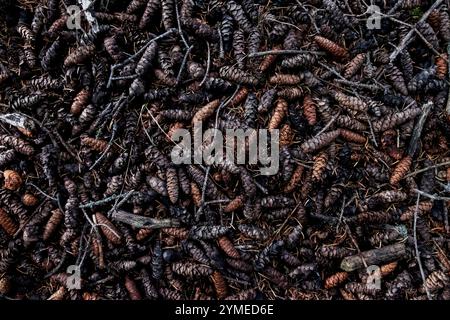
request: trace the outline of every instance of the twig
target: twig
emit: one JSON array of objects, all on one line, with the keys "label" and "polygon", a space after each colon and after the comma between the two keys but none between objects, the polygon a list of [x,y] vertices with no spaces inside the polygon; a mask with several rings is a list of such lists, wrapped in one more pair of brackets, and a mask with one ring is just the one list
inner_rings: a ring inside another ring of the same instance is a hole
[{"label": "twig", "polygon": [[188,43],[183,34],[181,27],[180,15],[179,14],[178,4],[175,1],[175,9],[177,21],[178,32],[184,44],[187,49],[190,47]]},{"label": "twig", "polygon": [[248,58],[252,58],[264,56],[269,55],[288,55],[293,54],[291,55],[300,54],[304,54],[306,53],[318,55],[323,55],[326,53],[317,51],[299,50],[270,50],[268,51],[264,51],[252,53],[246,56]]},{"label": "twig", "polygon": [[[114,200],[122,198],[128,195],[128,192],[127,194],[115,195],[105,198],[101,200],[90,202],[79,206],[80,209],[91,208],[98,206],[100,206],[106,204],[106,203],[114,201]],[[136,192],[135,190],[134,192]]]},{"label": "twig", "polygon": [[437,200],[450,201],[450,197],[442,197],[434,194],[430,194],[423,191],[417,189],[413,189],[413,191],[414,191],[422,196],[429,198],[433,200]]},{"label": "twig", "polygon": [[429,167],[417,170],[409,174],[405,175],[404,179],[421,173],[432,169],[438,168],[444,166],[450,165],[450,161],[448,161],[446,162],[440,163]]},{"label": "twig", "polygon": [[209,42],[205,42],[207,43],[207,64],[205,74],[202,80],[199,85],[200,86],[202,86],[206,80],[208,76],[211,62],[211,55]]},{"label": "twig", "polygon": [[432,297],[426,285],[425,284],[426,281],[422,264],[418,247],[417,236],[417,224],[418,210],[420,198],[420,194],[418,194],[417,197],[415,209],[414,214],[413,233],[415,250],[416,258],[417,259],[420,272],[423,281],[423,285],[429,300],[432,300]]},{"label": "twig", "polygon": [[405,48],[409,43],[413,34],[415,33],[416,27],[418,23],[421,23],[425,21],[434,9],[438,7],[443,1],[444,0],[437,0],[423,15],[421,18],[402,40],[399,46],[392,53],[389,58],[390,62],[392,63],[396,58]]},{"label": "twig", "polygon": [[115,137],[115,135],[117,131],[117,124],[115,123],[112,130],[111,137],[109,141],[107,146],[100,156],[95,162],[89,169],[89,171],[93,170],[96,166],[100,162],[110,149],[111,148],[113,143],[112,143]]},{"label": "twig", "polygon": [[345,79],[337,79],[335,80],[337,83],[341,83],[345,85],[353,86],[365,89],[376,92],[377,91],[382,89],[384,90],[387,88],[374,84],[367,84],[359,83]]},{"label": "twig", "polygon": [[280,21],[276,19],[270,18],[266,18],[266,20],[274,22],[281,24],[287,25],[296,29],[302,32],[304,31],[295,25],[287,22]]},{"label": "twig", "polygon": [[178,227],[180,224],[178,220],[170,219],[156,219],[138,215],[129,213],[121,210],[117,210],[112,215],[112,219],[121,222],[132,225],[137,228],[154,229],[159,228],[174,227]]},{"label": "twig", "polygon": [[57,201],[59,200],[47,194],[38,187],[32,183],[30,182],[28,182],[25,184],[30,185],[35,188],[35,189],[46,197],[52,200]]},{"label": "twig", "polygon": [[193,48],[193,45],[187,49],[187,50],[182,61],[178,74],[176,80],[176,82],[178,85],[181,79],[182,74],[186,64],[188,56]]},{"label": "twig", "polygon": [[396,4],[389,10],[387,14],[390,15],[394,14],[395,12],[396,11],[401,7],[404,1],[405,0],[398,0]]},{"label": "twig", "polygon": [[430,101],[423,105],[422,112],[422,114],[420,118],[417,122],[414,129],[413,134],[410,140],[408,147],[407,154],[411,156],[412,158],[414,154],[415,154],[418,147],[418,143],[420,139],[424,125],[433,105],[434,105],[432,101]]},{"label": "twig", "polygon": [[222,33],[219,27],[218,31],[219,37],[219,58],[222,59],[224,58],[224,51],[223,38]]},{"label": "twig", "polygon": [[110,217],[113,212],[117,211],[117,209],[121,207],[136,191],[135,190],[131,190],[125,194],[123,198],[120,202],[116,202],[119,200],[117,198],[116,201],[113,207],[108,211],[107,216]]},{"label": "twig", "polygon": [[327,131],[329,127],[333,124],[340,115],[341,111],[339,110],[337,114],[333,116],[333,118],[329,120],[329,122],[325,125],[323,129],[321,129],[319,133],[317,133],[315,137],[316,137]]},{"label": "twig", "polygon": [[369,117],[366,118],[366,119],[369,125],[369,127],[372,139],[375,146],[378,147],[378,145],[375,134],[374,132],[372,123]]},{"label": "twig", "polygon": [[111,81],[119,80],[123,80],[134,79],[139,76],[136,74],[131,74],[133,75],[123,76],[113,77],[112,76]]},{"label": "twig", "polygon": [[[448,91],[447,103],[445,111],[448,118],[450,119],[450,85]],[[448,58],[449,57],[450,59],[450,40],[447,47]],[[450,69],[449,67],[448,74],[448,79],[450,82]]]},{"label": "twig", "polygon": [[416,29],[413,30],[416,32],[416,33],[429,48],[438,56],[440,56],[441,55],[427,39],[423,36],[421,32],[420,32]]}]

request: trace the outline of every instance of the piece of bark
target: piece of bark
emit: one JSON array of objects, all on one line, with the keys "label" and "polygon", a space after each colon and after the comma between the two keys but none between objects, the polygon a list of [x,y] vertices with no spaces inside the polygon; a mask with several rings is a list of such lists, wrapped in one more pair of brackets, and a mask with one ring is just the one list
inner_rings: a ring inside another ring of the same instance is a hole
[{"label": "piece of bark", "polygon": [[157,219],[131,214],[121,210],[117,210],[112,213],[112,219],[121,222],[131,225],[138,228],[154,229],[158,228],[175,227],[179,227],[179,221],[172,219]]},{"label": "piece of bark", "polygon": [[342,270],[349,272],[365,267],[365,263],[367,266],[374,265],[379,265],[384,264],[402,259],[406,257],[406,249],[404,243],[397,243],[397,244],[386,246],[379,248],[363,252],[357,255],[349,256],[343,259],[340,266]]}]

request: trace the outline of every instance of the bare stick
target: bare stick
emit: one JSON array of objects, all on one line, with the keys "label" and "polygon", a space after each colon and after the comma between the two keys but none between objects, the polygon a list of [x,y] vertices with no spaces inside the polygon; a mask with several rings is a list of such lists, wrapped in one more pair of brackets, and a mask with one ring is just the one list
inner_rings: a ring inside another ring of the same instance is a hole
[{"label": "bare stick", "polygon": [[405,176],[404,179],[421,173],[426,171],[430,170],[444,166],[450,165],[450,161],[445,162],[441,163],[431,166],[421,169],[415,171]]},{"label": "bare stick", "polygon": [[209,42],[205,42],[207,43],[207,64],[205,74],[202,80],[199,85],[202,86],[206,80],[208,76],[211,62],[211,55]]},{"label": "bare stick", "polygon": [[406,248],[404,243],[397,243],[397,244],[386,246],[379,248],[363,252],[360,254],[347,257],[342,260],[340,267],[345,271],[349,272],[365,267],[365,261],[367,265],[379,265],[402,259],[407,256],[406,252]]},{"label": "bare stick", "polygon": [[367,119],[366,119],[369,125],[369,127],[372,139],[375,146],[378,147],[378,143],[377,143],[375,134],[373,128],[372,122],[368,116]]},{"label": "bare stick", "polygon": [[392,53],[389,58],[391,63],[395,60],[398,55],[402,52],[409,43],[411,40],[411,38],[415,32],[416,26],[419,23],[421,23],[425,21],[434,9],[435,9],[444,1],[442,0],[437,0],[423,15],[419,21],[415,24],[414,28],[409,31],[407,35],[403,38],[398,47]]},{"label": "bare stick", "polygon": [[181,79],[182,74],[186,64],[188,56],[193,48],[193,45],[189,47],[188,48],[185,54],[176,79],[176,82],[178,85]]},{"label": "bare stick", "polygon": [[323,55],[326,53],[317,51],[299,50],[270,50],[268,51],[264,51],[260,52],[252,53],[246,56],[248,58],[252,58],[264,56],[269,55],[288,55],[293,54],[291,55],[300,54],[304,54],[306,53],[318,55]]},{"label": "bare stick", "polygon": [[358,83],[344,79],[336,79],[335,81],[339,83],[341,83],[345,85],[353,86],[369,90],[374,92],[383,89],[385,89],[385,87],[382,87],[378,85],[372,84],[366,84]]},{"label": "bare stick", "polygon": [[[113,195],[109,197],[105,198],[101,200],[96,201],[87,203],[79,206],[80,209],[91,208],[98,206],[100,206],[118,199],[125,197],[128,194],[122,194],[120,195]],[[133,190],[133,193],[137,192]]]},{"label": "bare stick", "polygon": [[133,214],[120,210],[113,212],[112,217],[114,220],[128,224],[129,224],[137,228],[154,229],[159,228],[174,227],[178,227],[180,224],[178,220],[170,219],[156,219],[138,215]]},{"label": "bare stick", "polygon": [[410,140],[407,152],[411,157],[415,154],[418,147],[418,143],[420,139],[424,125],[433,105],[433,102],[429,101],[423,107],[422,114],[420,118],[415,126],[411,140]]},{"label": "bare stick", "polygon": [[181,23],[180,19],[178,6],[176,2],[175,3],[175,8],[176,16],[177,20],[178,32],[184,44],[187,49],[190,47],[183,34],[181,27]]},{"label": "bare stick", "polygon": [[420,272],[423,282],[423,286],[426,292],[427,296],[429,300],[432,300],[432,297],[426,285],[425,284],[425,277],[419,251],[418,247],[417,236],[417,224],[418,210],[420,198],[420,194],[418,194],[417,197],[415,209],[414,213],[413,234],[414,239],[415,253],[419,268]]},{"label": "bare stick", "polygon": [[95,162],[89,169],[89,171],[93,170],[96,166],[104,157],[110,149],[112,147],[113,141],[114,140],[117,129],[117,124],[115,123],[113,127],[112,134],[107,146],[100,156]]},{"label": "bare stick", "polygon": [[337,114],[332,117],[334,118],[330,119],[330,120],[319,133],[317,133],[315,137],[316,137],[327,131],[329,128],[335,121],[339,116],[341,111],[339,110]]},{"label": "bare stick", "polygon": [[433,200],[437,200],[450,201],[450,197],[442,197],[434,194],[430,194],[423,191],[417,189],[413,189],[413,191],[414,191],[420,195],[431,199]]},{"label": "bare stick", "polygon": [[[448,94],[447,103],[445,111],[448,119],[450,119],[450,87],[449,85],[449,90]],[[449,41],[447,48],[448,57],[450,57],[450,43]],[[450,69],[449,67],[448,74],[449,82],[450,80]]]}]

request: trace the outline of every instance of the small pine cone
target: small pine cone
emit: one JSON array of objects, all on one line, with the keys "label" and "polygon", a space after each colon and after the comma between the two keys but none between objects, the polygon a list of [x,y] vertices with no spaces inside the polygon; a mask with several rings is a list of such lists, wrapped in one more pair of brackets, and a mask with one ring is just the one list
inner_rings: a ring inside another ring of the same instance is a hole
[{"label": "small pine cone", "polygon": [[296,100],[302,97],[303,95],[303,91],[301,88],[297,87],[288,87],[277,92],[277,96],[281,98],[283,98],[290,101]]},{"label": "small pine cone", "polygon": [[239,105],[246,100],[247,96],[249,92],[248,88],[244,87],[241,87],[233,98],[230,103],[233,106],[237,106]]},{"label": "small pine cone", "polygon": [[211,279],[214,285],[214,286],[217,296],[218,299],[223,299],[227,297],[228,295],[228,285],[225,279],[219,271],[214,271],[212,275],[211,274]]},{"label": "small pine cone", "polygon": [[[266,55],[259,65],[257,71],[258,69],[258,72],[262,73],[268,70],[273,64],[276,60],[277,59],[277,55]],[[274,50],[272,51],[278,51],[281,49],[277,47],[276,47],[272,49]]]},{"label": "small pine cone", "polygon": [[8,214],[7,212],[0,208],[0,227],[1,227],[5,230],[8,235],[13,236],[16,232],[18,228],[18,226],[11,218]]},{"label": "small pine cone", "polygon": [[301,83],[302,79],[301,77],[297,75],[287,74],[276,74],[269,79],[269,82],[274,85],[295,85]]},{"label": "small pine cone", "polygon": [[346,78],[350,78],[358,72],[364,63],[364,62],[366,58],[366,54],[365,53],[361,53],[357,55],[347,64],[347,65],[344,72],[344,77]]},{"label": "small pine cone", "polygon": [[395,261],[388,264],[384,265],[383,264],[380,268],[380,272],[382,277],[385,277],[389,275],[397,268],[398,264],[399,263]]},{"label": "small pine cone", "polygon": [[328,163],[328,154],[325,152],[321,152],[320,154],[316,156],[314,162],[312,170],[312,179],[315,181],[321,181],[322,179],[323,172],[325,171],[327,163]]},{"label": "small pine cone", "polygon": [[336,124],[342,127],[353,130],[358,131],[364,131],[367,129],[367,125],[357,120],[352,117],[345,115],[341,115],[336,118]]},{"label": "small pine cone", "polygon": [[314,39],[317,44],[322,48],[327,51],[334,56],[341,59],[344,59],[348,57],[348,51],[332,41],[326,38],[319,36],[315,36]]},{"label": "small pine cone", "polygon": [[170,228],[162,228],[161,230],[165,233],[178,239],[186,239],[188,236],[189,231],[184,228],[178,228],[172,227]]},{"label": "small pine cone", "polygon": [[307,120],[309,125],[313,126],[317,123],[317,119],[316,106],[311,96],[307,95],[306,95],[304,99],[302,107],[303,107],[303,111],[304,115]]},{"label": "small pine cone", "polygon": [[410,156],[406,156],[406,157],[399,161],[392,173],[390,179],[390,184],[392,185],[396,185],[402,180],[409,170],[411,166],[412,162],[412,157]]},{"label": "small pine cone", "polygon": [[238,196],[227,204],[223,209],[223,212],[228,213],[235,211],[243,207],[244,203],[244,197],[240,195],[241,196]]},{"label": "small pine cone", "polygon": [[142,297],[137,286],[135,282],[132,278],[127,275],[126,277],[125,275],[125,281],[124,285],[128,293],[131,300],[142,300]]},{"label": "small pine cone", "polygon": [[348,279],[349,274],[346,272],[339,272],[325,279],[324,284],[325,289],[329,289],[337,287],[343,283]]},{"label": "small pine cone", "polygon": [[395,127],[398,125],[405,123],[413,119],[417,116],[421,114],[422,112],[421,108],[417,107],[412,107],[400,112],[393,113],[373,122],[373,130],[376,132],[382,132]]},{"label": "small pine cone", "polygon": [[287,58],[283,60],[281,64],[282,68],[291,69],[308,66],[313,65],[314,65],[316,61],[316,57],[315,55],[306,53],[307,54],[301,54],[292,56]]},{"label": "small pine cone", "polygon": [[101,231],[110,242],[116,245],[120,245],[122,237],[119,230],[101,213],[97,212],[95,215],[97,222],[100,226]]},{"label": "small pine cone", "polygon": [[340,134],[340,130],[334,130],[332,131],[326,132],[321,134],[306,141],[301,145],[301,149],[306,153],[310,153],[320,149],[328,145],[336,139]]},{"label": "small pine cone", "polygon": [[138,241],[142,241],[146,239],[152,234],[154,230],[153,229],[149,229],[143,228],[144,229],[139,229],[138,233],[136,235],[136,240]]},{"label": "small pine cone", "polygon": [[79,115],[85,108],[88,104],[89,103],[90,95],[89,90],[85,89],[82,89],[76,96],[74,99],[70,109],[71,114],[75,115]]},{"label": "small pine cone", "polygon": [[230,239],[226,236],[223,236],[218,239],[219,248],[220,247],[225,253],[225,254],[234,259],[240,259],[240,254],[239,252],[234,246]]},{"label": "small pine cone", "polygon": [[284,189],[284,193],[291,193],[297,186],[301,180],[303,174],[304,168],[302,165],[298,165],[292,175],[289,181],[286,185]]},{"label": "small pine cone", "polygon": [[436,76],[440,79],[446,79],[448,75],[448,64],[447,59],[448,61],[448,56],[449,55],[446,54],[436,57],[436,62],[435,60],[436,68]]},{"label": "small pine cone", "polygon": [[6,170],[3,172],[4,182],[4,188],[10,190],[14,191],[20,188],[21,186],[23,181],[20,175],[20,174],[13,170]]},{"label": "small pine cone", "polygon": [[220,103],[219,99],[216,99],[199,109],[194,115],[192,119],[192,124],[195,125],[204,121],[210,117],[214,112],[220,104]]},{"label": "small pine cone", "polygon": [[200,207],[201,205],[202,193],[201,191],[195,182],[191,182],[191,189],[192,199],[195,206]]},{"label": "small pine cone", "polygon": [[81,144],[84,145],[85,145],[94,150],[100,152],[105,151],[107,147],[108,143],[107,141],[101,139],[97,139],[86,136],[82,136],[81,139]]},{"label": "small pine cone", "polygon": [[340,129],[340,135],[346,140],[350,142],[352,142],[360,144],[365,144],[367,141],[366,137],[363,136],[350,130],[344,129]]},{"label": "small pine cone", "polygon": [[283,99],[278,99],[272,116],[270,120],[268,125],[268,129],[270,130],[278,128],[281,123],[285,117],[287,113],[287,109],[288,105],[286,101]]},{"label": "small pine cone", "polygon": [[7,275],[3,275],[5,276],[0,277],[0,295],[3,296],[7,295],[11,289],[12,288],[10,279],[9,278]]},{"label": "small pine cone", "polygon": [[96,49],[94,45],[88,45],[86,46],[81,46],[76,49],[70,54],[68,55],[64,61],[64,66],[66,67],[70,67],[82,63],[94,55]]},{"label": "small pine cone", "polygon": [[[433,202],[429,201],[424,201],[420,202],[418,207],[417,210],[418,215],[422,215],[431,212],[433,206]],[[400,217],[401,222],[402,221],[407,221],[411,220],[414,216],[416,209],[416,205],[414,205],[409,207],[404,211]]]},{"label": "small pine cone", "polygon": [[430,25],[436,31],[438,30],[441,22],[441,17],[438,9],[434,9],[429,15],[427,19],[427,21]]},{"label": "small pine cone", "polygon": [[450,280],[449,276],[444,273],[445,272],[438,270],[440,271],[435,271],[430,274],[427,278],[425,282],[425,284],[426,288],[432,292],[434,292],[449,285],[450,284]]},{"label": "small pine cone", "polygon": [[409,95],[408,94],[408,91],[404,77],[401,71],[396,67],[391,64],[391,65],[388,66],[387,70],[388,74],[387,75],[393,86],[398,92],[405,96]]},{"label": "small pine cone", "polygon": [[219,73],[221,78],[241,84],[254,86],[258,85],[259,81],[259,79],[253,75],[245,71],[239,69],[233,66],[225,66],[220,69]]},{"label": "small pine cone", "polygon": [[450,19],[447,7],[443,7],[446,9],[440,11],[440,15],[441,19],[440,23],[439,32],[443,40],[446,42],[450,41]]},{"label": "small pine cone", "polygon": [[173,167],[169,167],[166,172],[166,181],[167,191],[170,201],[175,204],[178,200],[179,196],[179,188],[178,175],[176,169]]},{"label": "small pine cone", "polygon": [[288,124],[284,124],[282,128],[280,129],[279,138],[279,143],[280,147],[288,146],[291,145],[294,137],[294,133],[290,125]]},{"label": "small pine cone", "polygon": [[30,193],[25,193],[22,197],[22,203],[26,206],[31,207],[35,206],[38,202],[38,200],[36,196]]},{"label": "small pine cone", "polygon": [[348,96],[340,92],[335,92],[334,97],[341,107],[348,108],[356,111],[366,112],[368,109],[368,104],[364,101],[359,98],[350,96]]},{"label": "small pine cone", "polygon": [[56,230],[59,224],[63,221],[64,215],[60,209],[56,209],[52,211],[52,214],[49,219],[45,227],[44,228],[43,241],[47,241]]}]

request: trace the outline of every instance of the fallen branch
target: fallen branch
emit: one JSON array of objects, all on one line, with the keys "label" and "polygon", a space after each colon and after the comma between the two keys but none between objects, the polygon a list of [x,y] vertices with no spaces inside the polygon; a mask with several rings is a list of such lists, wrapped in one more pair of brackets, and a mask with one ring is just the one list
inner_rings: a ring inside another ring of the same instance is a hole
[{"label": "fallen branch", "polygon": [[388,263],[393,261],[397,261],[406,257],[407,256],[405,244],[401,243],[396,244],[387,246],[363,252],[360,254],[347,257],[342,260],[340,267],[345,271],[350,272],[364,267],[366,262],[367,266],[374,265],[380,265]]},{"label": "fallen branch", "polygon": [[156,219],[138,215],[133,214],[120,210],[113,212],[111,217],[115,220],[120,222],[125,223],[137,228],[153,229],[171,227],[178,227],[180,224],[178,220],[170,219]]}]

